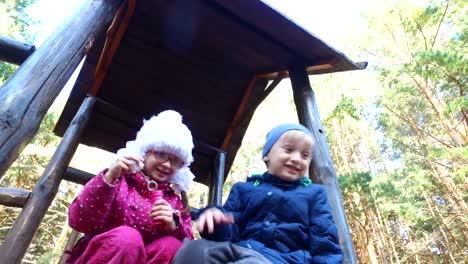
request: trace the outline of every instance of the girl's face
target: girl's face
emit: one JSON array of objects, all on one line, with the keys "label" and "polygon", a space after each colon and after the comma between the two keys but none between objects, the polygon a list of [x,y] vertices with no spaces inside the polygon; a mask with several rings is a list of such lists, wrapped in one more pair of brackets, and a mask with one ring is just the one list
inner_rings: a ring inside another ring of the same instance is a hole
[{"label": "girl's face", "polygon": [[146,155],[144,163],[144,167],[143,170],[146,175],[152,179],[158,182],[165,182],[171,179],[175,175],[176,171],[184,165],[184,161],[175,155],[169,153],[163,152],[149,151]]},{"label": "girl's face", "polygon": [[267,164],[268,172],[286,181],[294,181],[300,179],[308,174],[310,164],[312,157],[312,138],[304,132],[295,130],[291,130],[284,133],[274,144],[268,154],[263,159]]}]

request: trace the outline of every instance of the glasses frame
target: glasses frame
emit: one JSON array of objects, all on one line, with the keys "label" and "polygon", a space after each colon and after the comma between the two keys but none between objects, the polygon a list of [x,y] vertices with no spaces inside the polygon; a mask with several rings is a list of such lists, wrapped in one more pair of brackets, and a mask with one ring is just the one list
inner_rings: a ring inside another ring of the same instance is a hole
[{"label": "glasses frame", "polygon": [[185,163],[183,160],[176,156],[170,153],[162,151],[153,151],[153,153],[157,161],[164,163],[168,161],[170,161],[170,165],[176,169],[178,169],[182,168],[185,164]]}]

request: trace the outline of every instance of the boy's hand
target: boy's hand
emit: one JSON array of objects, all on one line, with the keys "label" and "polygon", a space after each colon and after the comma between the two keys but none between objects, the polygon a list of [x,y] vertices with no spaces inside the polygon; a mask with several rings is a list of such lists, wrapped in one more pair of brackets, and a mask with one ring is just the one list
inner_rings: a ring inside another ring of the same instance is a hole
[{"label": "boy's hand", "polygon": [[176,229],[177,227],[175,222],[173,213],[173,209],[170,204],[166,201],[162,199],[156,201],[151,209],[150,214],[154,221],[161,223],[161,230],[166,233],[170,233]]},{"label": "boy's hand", "polygon": [[214,229],[214,225],[225,224],[232,224],[234,223],[234,219],[232,214],[228,213],[224,213],[220,210],[216,208],[210,208],[206,210],[199,216],[199,217],[197,221],[197,226],[200,233],[203,233],[206,225],[207,229],[208,234],[209,234],[213,233]]},{"label": "boy's hand", "polygon": [[130,156],[126,156],[118,157],[116,161],[111,165],[106,173],[105,172],[104,178],[107,183],[111,184],[122,174],[126,174],[132,172],[132,168],[133,164],[142,164],[144,159],[138,156],[128,155]]}]

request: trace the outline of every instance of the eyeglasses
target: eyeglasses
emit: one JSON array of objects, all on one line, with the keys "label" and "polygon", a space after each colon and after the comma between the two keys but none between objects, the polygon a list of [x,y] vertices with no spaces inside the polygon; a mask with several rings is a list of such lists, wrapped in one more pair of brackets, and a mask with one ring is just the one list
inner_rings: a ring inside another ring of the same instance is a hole
[{"label": "eyeglasses", "polygon": [[169,161],[170,161],[171,166],[172,166],[177,169],[179,169],[184,166],[185,162],[181,159],[176,156],[170,154],[165,152],[158,152],[154,151],[153,153],[158,161],[163,163]]}]

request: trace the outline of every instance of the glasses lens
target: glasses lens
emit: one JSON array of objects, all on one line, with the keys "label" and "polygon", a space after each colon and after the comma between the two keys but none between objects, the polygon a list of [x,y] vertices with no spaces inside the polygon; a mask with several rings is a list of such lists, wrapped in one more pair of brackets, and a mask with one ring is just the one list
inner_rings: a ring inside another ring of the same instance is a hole
[{"label": "glasses lens", "polygon": [[163,152],[155,152],[155,157],[161,162],[165,162],[169,159],[169,155],[167,153]]},{"label": "glasses lens", "polygon": [[180,159],[176,157],[171,161],[171,164],[173,164],[173,166],[177,168],[181,168],[184,164],[184,162]]},{"label": "glasses lens", "polygon": [[174,157],[170,157],[168,153],[164,152],[155,152],[155,156],[159,162],[167,162],[169,159],[172,166],[178,169],[182,167],[184,165],[184,161],[179,158],[175,156]]}]

